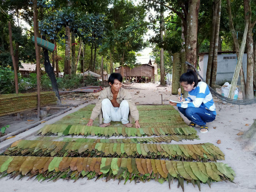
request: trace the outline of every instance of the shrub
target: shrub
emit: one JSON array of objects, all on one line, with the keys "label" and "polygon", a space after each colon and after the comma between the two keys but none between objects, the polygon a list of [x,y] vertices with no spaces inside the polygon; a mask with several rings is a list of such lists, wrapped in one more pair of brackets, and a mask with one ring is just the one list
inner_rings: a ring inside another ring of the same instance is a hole
[{"label": "shrub", "polygon": [[12,68],[8,66],[9,67],[4,67],[0,66],[0,93],[4,93],[6,94],[10,93],[14,93],[15,91],[14,72],[10,69]]}]

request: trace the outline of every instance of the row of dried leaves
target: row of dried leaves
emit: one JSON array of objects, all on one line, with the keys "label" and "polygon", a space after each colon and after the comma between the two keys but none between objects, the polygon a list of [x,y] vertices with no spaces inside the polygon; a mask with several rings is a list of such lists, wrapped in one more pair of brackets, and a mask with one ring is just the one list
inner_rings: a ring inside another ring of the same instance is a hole
[{"label": "row of dried leaves", "polygon": [[40,135],[56,135],[60,136],[73,135],[83,135],[88,136],[86,135],[97,136],[107,136],[105,137],[114,136],[122,136],[126,137],[137,136],[141,137],[142,136],[150,136],[157,135],[155,136],[176,135],[195,135],[198,133],[197,132],[194,128],[190,127],[170,128],[138,128],[116,127],[100,127],[94,126],[76,125],[54,124],[52,125],[46,125],[37,133]]},{"label": "row of dried leaves", "polygon": [[[188,135],[190,136],[182,135],[173,135],[169,136],[161,136],[142,138],[133,138],[115,139],[101,139],[83,138],[66,138],[68,137],[63,138],[63,141],[67,141],[65,142],[72,141],[78,142],[99,143],[160,143],[164,142],[166,143],[170,143],[173,141],[180,142],[178,141],[186,140],[190,140],[199,139],[198,135]],[[44,140],[48,141],[53,139],[53,137],[42,137],[42,140]]]},{"label": "row of dried leaves", "polygon": [[200,183],[208,183],[210,187],[211,182],[228,181],[226,180],[233,181],[235,174],[233,170],[228,165],[221,163],[184,162],[178,161],[147,159],[123,158],[100,158],[64,157],[37,157],[31,156],[27,157],[19,156],[0,156],[0,171],[1,177],[10,175],[10,178],[15,178],[18,176],[22,177],[26,176],[30,179],[35,177],[38,181],[51,180],[55,181],[61,178],[64,179],[72,179],[76,181],[77,179],[86,177],[89,179],[106,177],[106,181],[112,178],[121,180],[125,180],[125,184],[128,180],[143,181],[147,181],[154,179],[162,184],[165,180],[169,182],[169,188],[174,178],[177,179],[184,192],[184,180],[198,186],[200,191]]},{"label": "row of dried leaves", "polygon": [[206,161],[225,160],[224,155],[220,149],[214,145],[210,143],[198,144],[171,144],[173,145],[165,144],[147,144],[119,143],[87,143],[81,142],[45,141],[24,140],[20,140],[12,144],[12,146],[5,151],[3,155],[10,155],[15,156],[19,155],[42,156],[57,156],[64,157],[68,156],[77,157],[124,157],[157,158],[167,158],[173,160],[184,160],[188,161],[192,160],[201,161]]}]

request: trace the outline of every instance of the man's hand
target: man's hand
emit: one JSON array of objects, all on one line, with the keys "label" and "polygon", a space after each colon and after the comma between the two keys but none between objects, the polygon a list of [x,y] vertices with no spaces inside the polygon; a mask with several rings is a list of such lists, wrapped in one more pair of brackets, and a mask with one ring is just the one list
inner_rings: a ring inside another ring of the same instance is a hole
[{"label": "man's hand", "polygon": [[117,101],[116,98],[117,100],[117,93],[115,96],[113,93],[113,100],[112,98],[111,102],[114,108],[115,107],[120,107],[120,105]]},{"label": "man's hand", "polygon": [[137,121],[139,120],[135,121],[135,126],[136,128],[140,128],[139,121]]},{"label": "man's hand", "polygon": [[169,100],[170,105],[175,106],[178,104],[170,101]]},{"label": "man's hand", "polygon": [[87,126],[92,126],[93,124],[93,120],[91,118],[87,124]]}]

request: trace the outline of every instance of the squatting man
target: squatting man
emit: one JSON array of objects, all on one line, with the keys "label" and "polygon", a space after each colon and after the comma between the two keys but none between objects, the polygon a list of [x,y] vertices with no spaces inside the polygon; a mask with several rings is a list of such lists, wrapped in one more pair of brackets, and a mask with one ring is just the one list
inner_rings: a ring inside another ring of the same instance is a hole
[{"label": "squatting man", "polygon": [[131,121],[130,123],[128,119],[129,114],[131,115],[135,122],[135,126],[136,128],[140,128],[139,121],[139,113],[136,106],[135,105],[129,92],[122,88],[122,81],[123,79],[120,73],[112,73],[109,78],[108,82],[110,86],[102,91],[98,99],[99,99],[91,114],[91,115],[90,119],[86,126],[91,126],[93,125],[93,121],[98,117],[101,112],[103,113],[103,120],[104,118],[103,124],[100,125],[100,127],[105,127],[109,126],[111,121],[121,121],[124,126],[128,127],[132,127]]}]

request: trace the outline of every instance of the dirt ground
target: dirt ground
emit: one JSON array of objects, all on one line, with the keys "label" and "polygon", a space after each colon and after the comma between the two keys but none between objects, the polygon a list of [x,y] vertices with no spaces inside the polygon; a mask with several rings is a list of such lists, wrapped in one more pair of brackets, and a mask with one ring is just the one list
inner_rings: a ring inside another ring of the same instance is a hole
[{"label": "dirt ground", "polygon": [[[238,106],[228,104],[224,104],[215,98],[217,113],[216,120],[208,124],[209,128],[209,133],[200,133],[198,129],[197,129],[200,140],[179,142],[178,144],[193,144],[209,142],[215,144],[222,150],[225,155],[225,160],[222,162],[227,164],[233,168],[236,174],[234,183],[226,182],[213,183],[210,189],[208,185],[201,184],[201,191],[214,192],[249,192],[256,191],[256,162],[255,164],[256,155],[254,151],[245,151],[244,147],[247,142],[240,139],[244,132],[248,130],[256,117],[256,104],[238,107]],[[37,192],[52,191],[56,191],[67,192],[72,190],[80,191],[84,190],[93,191],[101,191],[110,192],[124,191],[128,192],[133,191],[145,191],[150,192],[157,191],[169,191],[167,183],[161,184],[157,182],[153,181],[145,183],[128,183],[124,186],[122,181],[118,186],[118,181],[111,180],[106,183],[103,179],[96,182],[94,180],[80,179],[77,182],[60,180],[56,182],[47,182],[39,183],[36,181],[27,181],[24,179],[21,181],[17,179],[13,180],[8,180],[2,179],[0,181],[3,191],[20,191],[24,192],[37,190]],[[143,84],[135,84],[123,85],[132,95],[136,104],[161,104],[161,93],[163,96],[164,104],[168,104],[168,99],[178,100],[177,96],[171,94],[171,86],[163,87],[158,87],[158,84],[147,83]],[[185,186],[185,191],[189,192],[200,191],[190,184]],[[171,190],[181,192],[182,188],[177,188],[177,182],[176,181],[171,186]],[[185,122],[189,123],[187,119],[184,117]],[[220,140],[220,144],[216,144],[218,140]],[[177,142],[172,142],[173,144],[177,144]]]}]

